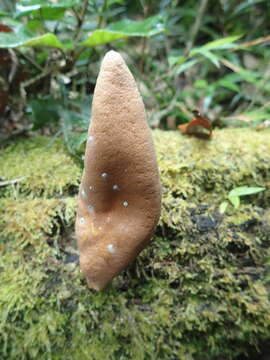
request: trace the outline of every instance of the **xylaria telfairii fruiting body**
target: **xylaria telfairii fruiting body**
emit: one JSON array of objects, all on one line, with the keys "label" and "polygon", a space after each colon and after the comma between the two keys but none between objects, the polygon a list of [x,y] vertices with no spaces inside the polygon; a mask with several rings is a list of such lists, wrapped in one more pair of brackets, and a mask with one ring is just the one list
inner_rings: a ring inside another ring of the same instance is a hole
[{"label": "xylaria telfairii fruiting body", "polygon": [[103,59],[94,94],[92,108],[92,119],[88,134],[85,157],[85,166],[79,193],[78,208],[76,222],[76,233],[80,254],[80,265],[90,287],[98,290],[102,289],[133,260],[149,241],[159,220],[160,212],[161,194],[158,170],[155,153],[150,130],[147,124],[144,106],[133,77],[120,54],[114,51],[109,51]]}]

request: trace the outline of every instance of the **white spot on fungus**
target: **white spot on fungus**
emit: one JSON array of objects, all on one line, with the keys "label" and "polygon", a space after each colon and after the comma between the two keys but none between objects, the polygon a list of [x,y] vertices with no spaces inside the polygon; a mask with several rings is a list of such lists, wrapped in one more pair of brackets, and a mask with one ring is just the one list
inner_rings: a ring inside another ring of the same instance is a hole
[{"label": "white spot on fungus", "polygon": [[90,214],[94,214],[95,210],[94,206],[92,205],[88,205],[87,207],[88,211]]},{"label": "white spot on fungus", "polygon": [[79,224],[84,224],[85,222],[85,218],[81,217],[79,221],[81,223]]},{"label": "white spot on fungus", "polygon": [[86,193],[85,190],[82,189],[81,192],[82,197],[86,197]]},{"label": "white spot on fungus", "polygon": [[101,176],[104,180],[105,179],[108,177],[108,174],[104,172],[104,173],[101,174]]},{"label": "white spot on fungus", "polygon": [[107,248],[109,252],[113,254],[115,252],[115,248],[113,244],[108,244]]},{"label": "white spot on fungus", "polygon": [[89,190],[91,191],[95,188],[93,186],[89,186]]},{"label": "white spot on fungus", "polygon": [[87,142],[92,142],[94,140],[93,136],[89,135],[87,139]]},{"label": "white spot on fungus", "polygon": [[114,185],[113,185],[112,189],[116,191],[119,190],[119,186],[116,184]]},{"label": "white spot on fungus", "polygon": [[127,207],[128,206],[128,202],[126,201],[124,201],[123,204],[124,207]]}]

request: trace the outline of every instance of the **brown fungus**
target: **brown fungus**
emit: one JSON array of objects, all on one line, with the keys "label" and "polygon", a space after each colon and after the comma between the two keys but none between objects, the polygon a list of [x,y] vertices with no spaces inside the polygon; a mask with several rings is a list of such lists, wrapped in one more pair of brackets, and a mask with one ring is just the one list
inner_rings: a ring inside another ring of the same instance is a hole
[{"label": "brown fungus", "polygon": [[88,134],[85,157],[85,166],[80,188],[78,209],[76,221],[76,233],[80,254],[80,266],[87,279],[89,287],[99,290],[103,288],[131,262],[148,243],[154,231],[160,215],[161,191],[155,153],[150,130],[147,124],[144,106],[133,77],[120,54],[114,51],[109,51],[103,59],[94,94],[92,108],[92,119]]}]

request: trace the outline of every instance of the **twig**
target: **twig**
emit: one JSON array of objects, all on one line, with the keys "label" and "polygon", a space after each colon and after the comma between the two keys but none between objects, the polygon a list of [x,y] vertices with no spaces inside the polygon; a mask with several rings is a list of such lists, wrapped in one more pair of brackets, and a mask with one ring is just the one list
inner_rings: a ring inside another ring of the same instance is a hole
[{"label": "twig", "polygon": [[258,38],[254,40],[246,42],[243,43],[238,46],[231,49],[229,50],[232,51],[240,50],[242,49],[257,45],[265,42],[270,41],[270,35],[267,36]]},{"label": "twig", "polygon": [[109,1],[105,0],[104,1],[101,11],[101,15],[100,15],[97,27],[99,29],[101,26],[103,22],[104,18],[104,16],[103,15],[107,8],[107,4],[108,2]]},{"label": "twig", "polygon": [[201,24],[202,18],[205,12],[208,2],[208,0],[201,0],[200,6],[198,12],[195,23],[191,30],[190,34],[190,38],[188,42],[187,43],[186,48],[184,52],[184,56],[187,56],[192,48],[194,44],[195,40]]},{"label": "twig", "polygon": [[85,0],[83,6],[80,16],[74,8],[73,10],[77,18],[78,23],[77,26],[74,36],[74,40],[77,40],[78,38],[83,24],[87,10],[89,0]]},{"label": "twig", "polygon": [[22,177],[22,178],[13,179],[13,180],[2,181],[0,182],[0,186],[5,186],[12,185],[21,181],[26,177]]},{"label": "twig", "polygon": [[223,58],[220,58],[220,61],[228,68],[237,73],[240,73],[242,71],[240,67]]},{"label": "twig", "polygon": [[[146,57],[145,50],[146,52],[147,39],[144,37],[142,40],[141,58],[140,61],[139,68],[142,73],[144,72],[145,63]],[[148,14],[148,8],[143,0],[140,0],[143,11],[143,14],[144,18],[147,18]]]},{"label": "twig", "polygon": [[41,22],[44,28],[45,29],[46,29],[46,25],[45,20],[43,14],[43,9],[41,8],[38,10]]},{"label": "twig", "polygon": [[9,48],[9,53],[11,57],[12,62],[11,63],[11,69],[8,78],[9,85],[11,84],[16,74],[18,67],[18,63],[19,65],[18,59],[14,50],[10,49]]},{"label": "twig", "polygon": [[142,41],[142,45],[141,58],[139,68],[142,73],[144,72],[144,68],[146,56],[145,55],[146,45],[146,41],[147,41],[145,37],[144,37]]},{"label": "twig", "polygon": [[20,84],[20,91],[22,98],[24,102],[25,104],[26,102],[26,92],[25,88],[35,83],[44,77],[45,77],[51,73],[52,71],[52,69],[46,70],[43,72],[32,78],[25,81]]},{"label": "twig", "polygon": [[[77,20],[77,27],[73,38],[75,42],[77,40],[80,34],[82,27],[86,14],[88,6],[88,0],[85,0],[83,6],[83,8],[81,14],[79,14],[77,10],[74,8],[72,8]],[[73,68],[74,64],[81,54],[85,49],[86,48],[82,47],[80,49],[76,51],[74,50],[71,51],[71,57],[70,68]]]},{"label": "twig", "polygon": [[37,70],[42,71],[43,71],[43,68],[39,65],[31,58],[26,54],[22,52],[18,49],[15,49],[18,54],[24,58],[36,68]]},{"label": "twig", "polygon": [[21,100],[22,100],[20,103],[18,113],[18,119],[20,120],[23,116],[23,110],[26,105],[27,99],[27,94],[25,89],[29,86],[35,83],[44,77],[48,76],[51,72],[53,70],[49,69],[51,70],[43,70],[45,71],[32,78],[25,81],[20,84],[20,90]]},{"label": "twig", "polygon": [[80,16],[77,10],[75,9],[77,8],[72,7],[72,10],[77,20],[77,23],[81,22],[80,21]]}]

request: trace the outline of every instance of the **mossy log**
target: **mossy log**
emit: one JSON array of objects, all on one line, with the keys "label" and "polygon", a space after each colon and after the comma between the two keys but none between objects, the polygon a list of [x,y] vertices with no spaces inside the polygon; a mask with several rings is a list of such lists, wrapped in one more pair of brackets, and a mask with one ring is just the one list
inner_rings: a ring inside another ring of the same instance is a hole
[{"label": "mossy log", "polygon": [[[0,175],[3,180],[19,179],[15,184],[0,187],[0,273],[0,358],[9,360],[50,359],[54,360],[165,359],[196,360],[233,359],[238,355],[253,351],[260,342],[270,338],[269,264],[270,259],[270,131],[256,132],[249,129],[215,130],[213,139],[209,141],[183,136],[177,132],[153,131],[163,188],[162,213],[160,223],[152,243],[125,272],[118,276],[107,290],[97,293],[88,289],[79,271],[78,256],[74,235],[75,196],[82,170],[81,166],[68,154],[60,140],[54,141],[45,137],[36,137],[20,141],[14,145],[3,148],[0,160]],[[232,188],[244,185],[266,187],[264,192],[243,198],[238,209],[229,208],[226,215],[219,214],[218,207]]]}]

